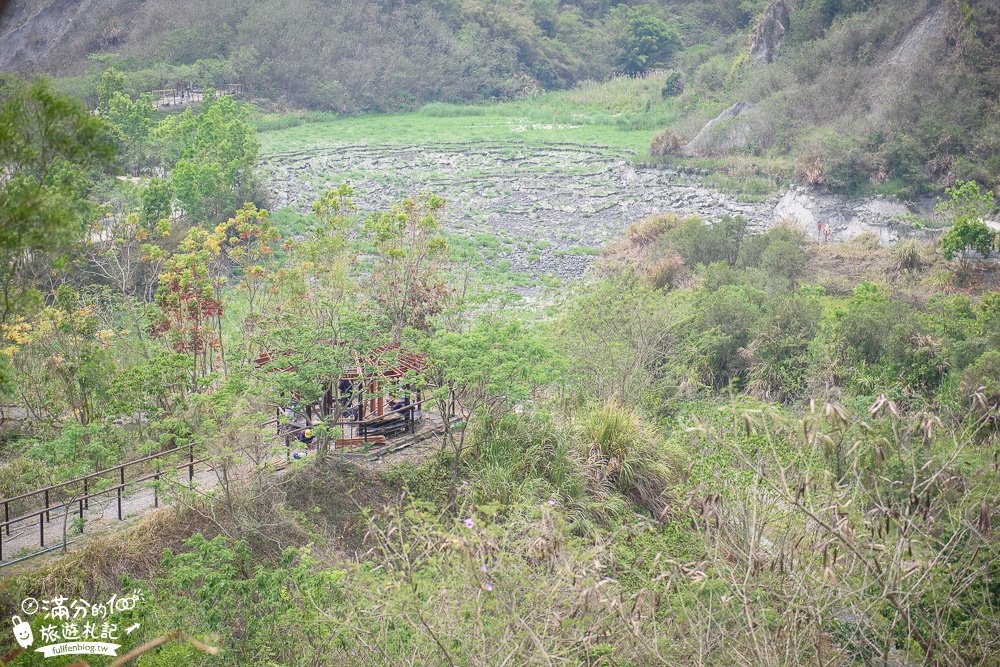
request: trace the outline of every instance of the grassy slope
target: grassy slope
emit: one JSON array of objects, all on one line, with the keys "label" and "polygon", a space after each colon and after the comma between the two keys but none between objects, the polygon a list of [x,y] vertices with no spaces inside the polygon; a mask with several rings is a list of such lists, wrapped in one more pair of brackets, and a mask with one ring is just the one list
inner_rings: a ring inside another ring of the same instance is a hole
[{"label": "grassy slope", "polygon": [[345,145],[366,144],[407,145],[427,143],[460,143],[486,141],[513,142],[535,145],[559,143],[576,143],[606,147],[617,153],[636,155],[645,152],[653,131],[624,129],[612,120],[579,119],[575,122],[555,113],[546,120],[546,109],[525,105],[499,105],[490,107],[456,107],[451,110],[439,108],[433,114],[425,112],[345,118],[304,124],[294,127],[261,133],[262,153],[266,156],[281,152]]}]

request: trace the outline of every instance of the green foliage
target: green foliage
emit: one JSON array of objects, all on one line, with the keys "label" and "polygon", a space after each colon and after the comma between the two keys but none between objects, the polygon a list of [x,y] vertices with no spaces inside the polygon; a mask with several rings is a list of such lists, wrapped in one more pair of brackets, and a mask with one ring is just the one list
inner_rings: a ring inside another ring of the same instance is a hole
[{"label": "green foliage", "polygon": [[217,220],[238,208],[241,204],[254,198],[257,186],[253,170],[258,158],[260,145],[249,119],[249,111],[229,96],[214,99],[214,91],[205,91],[205,101],[197,113],[190,107],[181,114],[168,118],[156,128],[157,138],[164,144],[167,155],[174,154],[178,157],[171,171],[171,181],[174,195],[188,214],[200,220]]},{"label": "green foliage", "polygon": [[[316,628],[293,629],[295,625],[308,619],[315,623],[319,616],[316,605],[322,604],[325,609],[337,608],[342,599],[341,581],[345,573],[334,568],[315,573],[308,551],[286,550],[276,564],[260,563],[245,542],[228,541],[222,537],[208,539],[198,534],[186,539],[182,553],[165,552],[162,564],[163,575],[155,581],[156,598],[147,602],[146,632],[162,628],[179,628],[209,643],[218,642],[225,646],[227,664],[238,664],[247,659],[283,662],[315,651],[310,645],[321,640]],[[188,665],[202,656],[187,644],[173,644],[156,656],[156,664]]]},{"label": "green foliage", "polygon": [[684,90],[684,83],[682,75],[676,71],[672,71],[667,77],[662,88],[661,93],[662,97],[666,98],[679,96]]},{"label": "green foliage", "polygon": [[706,382],[718,388],[723,388],[739,378],[748,365],[741,350],[751,343],[753,333],[764,311],[765,295],[758,289],[740,285],[725,285],[705,296],[699,315],[698,323],[702,334],[696,344],[704,357],[704,367],[702,374]]},{"label": "green foliage", "polygon": [[973,252],[988,259],[995,242],[995,234],[982,220],[996,209],[993,192],[982,192],[976,182],[967,181],[947,190],[948,200],[940,201],[937,207],[938,214],[952,221],[952,226],[941,240],[941,250],[946,259],[951,260],[958,256],[964,268],[969,262]]},{"label": "green foliage", "polygon": [[149,162],[149,135],[153,127],[155,111],[150,94],[144,94],[133,100],[116,90],[102,108],[102,116],[115,133],[119,146],[119,153],[125,166],[135,171]]},{"label": "green foliage", "polygon": [[557,368],[551,355],[538,334],[519,322],[487,318],[464,332],[444,332],[428,340],[426,344],[429,359],[440,369],[439,387],[449,387],[464,399],[463,405],[471,410],[479,409],[493,414],[520,404],[529,398],[533,389],[552,381]]},{"label": "green foliage", "polygon": [[741,245],[748,235],[746,220],[740,217],[726,216],[716,223],[707,224],[697,217],[682,220],[678,225],[661,236],[662,242],[672,247],[684,260],[689,266],[704,265],[722,261],[726,262],[731,266],[735,265],[739,256]]},{"label": "green foliage", "polygon": [[[371,295],[390,324],[393,340],[398,341],[405,327],[410,326],[419,329],[428,329],[431,319],[441,313],[449,296],[446,275],[449,256],[447,243],[441,232],[441,217],[446,201],[440,196],[430,194],[401,202],[387,211],[375,213],[366,219],[365,228],[378,253],[375,269],[371,276],[373,287]],[[330,204],[321,202],[318,211],[321,215],[330,208]]]},{"label": "green foliage", "polygon": [[140,194],[141,204],[141,214],[146,225],[152,227],[161,220],[170,218],[172,211],[172,189],[169,179],[153,178],[147,184]]},{"label": "green foliage", "polygon": [[941,250],[944,257],[950,260],[958,257],[964,265],[968,263],[974,253],[985,259],[991,254],[995,241],[995,234],[986,224],[980,221],[958,220],[941,239]]},{"label": "green foliage", "polygon": [[114,146],[105,123],[88,113],[79,102],[56,93],[48,82],[40,79],[27,83],[15,78],[0,78],[0,167],[5,175],[0,181],[0,324],[5,323],[22,305],[34,286],[24,281],[24,274],[37,265],[54,264],[81,239],[95,211],[85,198],[97,173],[108,166],[114,154]]},{"label": "green foliage", "polygon": [[886,332],[891,330],[896,323],[908,313],[908,308],[903,304],[890,300],[884,289],[874,283],[866,282],[858,286],[847,309],[840,318],[838,324],[838,332],[844,342],[844,347],[855,361],[877,364],[880,360],[887,347]]},{"label": "green foliage", "polygon": [[633,409],[609,401],[602,406],[585,410],[580,418],[580,433],[585,447],[589,448],[589,458],[605,469],[602,476],[604,482],[609,484],[638,504],[651,512],[654,518],[660,518],[667,507],[670,488],[679,480],[685,453],[675,442],[664,440],[652,425]]},{"label": "green foliage", "polygon": [[580,288],[564,309],[556,326],[554,344],[566,357],[568,363],[567,374],[580,394],[602,401],[614,396],[623,401],[643,401],[653,384],[662,347],[669,338],[671,318],[683,316],[667,313],[662,295],[634,276],[622,276]]},{"label": "green foliage", "polygon": [[638,6],[627,12],[624,17],[625,27],[620,42],[620,53],[617,57],[616,64],[626,75],[637,75],[660,67],[668,63],[680,45],[680,35],[676,27],[660,18],[645,6]]},{"label": "green foliage", "polygon": [[126,88],[126,79],[124,74],[113,66],[108,66],[101,74],[96,87],[98,102],[98,108],[102,113],[108,111],[115,97],[119,96],[127,98],[125,94]]},{"label": "green foliage", "polygon": [[774,288],[784,290],[796,287],[805,270],[807,257],[802,245],[804,240],[801,230],[783,226],[776,226],[766,233],[748,237],[740,247],[740,252],[737,263],[740,266],[761,269],[765,278],[765,282]]},{"label": "green foliage", "polygon": [[795,396],[806,386],[813,363],[811,347],[819,329],[821,311],[819,302],[815,297],[795,294],[779,298],[776,302],[769,306],[767,315],[759,322],[753,339],[742,356],[748,359],[748,392],[764,400],[783,401]]}]

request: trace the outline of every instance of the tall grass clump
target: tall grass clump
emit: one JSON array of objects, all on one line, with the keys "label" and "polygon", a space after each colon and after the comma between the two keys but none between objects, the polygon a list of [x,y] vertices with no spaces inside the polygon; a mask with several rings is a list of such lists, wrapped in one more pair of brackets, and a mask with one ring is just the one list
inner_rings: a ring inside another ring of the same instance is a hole
[{"label": "tall grass clump", "polygon": [[612,400],[601,406],[585,411],[580,419],[579,430],[582,445],[586,452],[589,469],[602,483],[613,488],[658,517],[665,511],[670,490],[679,481],[684,455],[679,446],[664,439],[655,427],[633,409],[621,406]]},{"label": "tall grass clump", "polygon": [[598,525],[608,525],[627,514],[628,508],[625,498],[605,486],[593,483],[593,477],[589,472],[587,458],[579,445],[579,440],[567,426],[548,414],[508,414],[490,422],[481,423],[473,435],[474,453],[465,463],[468,474],[467,499],[473,505],[495,503],[503,507],[512,507],[520,502],[558,500],[572,520],[572,530],[578,534],[587,533]]}]

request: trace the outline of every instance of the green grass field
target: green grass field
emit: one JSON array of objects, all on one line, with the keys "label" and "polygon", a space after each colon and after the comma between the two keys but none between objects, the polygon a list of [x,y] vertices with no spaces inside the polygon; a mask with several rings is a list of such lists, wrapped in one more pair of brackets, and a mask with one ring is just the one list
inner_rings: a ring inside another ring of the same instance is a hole
[{"label": "green grass field", "polygon": [[429,115],[419,112],[399,115],[371,116],[307,123],[293,127],[261,133],[262,151],[265,156],[287,151],[306,150],[333,146],[366,144],[395,145],[466,143],[482,141],[500,141],[515,144],[542,145],[573,143],[604,148],[625,155],[640,155],[646,151],[653,131],[626,130],[614,125],[593,123],[575,124],[557,121],[547,122],[527,116],[506,114],[504,108],[490,107],[481,115]]},{"label": "green grass field", "polygon": [[[389,144],[454,143],[484,141],[506,141],[531,145],[574,143],[603,147],[623,155],[642,156],[647,154],[651,138],[660,129],[691,109],[681,110],[676,99],[664,99],[661,92],[663,75],[652,74],[642,78],[618,78],[605,83],[584,84],[571,90],[549,93],[525,100],[493,105],[471,106],[432,104],[412,113],[393,115],[336,118],[330,114],[262,115],[257,120],[265,156],[280,152],[349,144]],[[705,101],[710,113],[716,105]]]}]

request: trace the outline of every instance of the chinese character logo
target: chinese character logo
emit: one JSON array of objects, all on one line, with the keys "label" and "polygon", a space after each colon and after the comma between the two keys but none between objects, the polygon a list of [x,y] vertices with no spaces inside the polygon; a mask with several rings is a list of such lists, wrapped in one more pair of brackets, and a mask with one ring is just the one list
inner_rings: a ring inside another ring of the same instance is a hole
[{"label": "chinese character logo", "polygon": [[[39,628],[41,646],[34,650],[47,658],[70,654],[85,654],[115,656],[122,636],[113,617],[117,614],[134,610],[142,597],[141,591],[122,596],[116,594],[107,599],[92,603],[82,598],[70,600],[62,595],[40,601],[33,598],[24,599],[21,606],[26,618],[38,613],[42,621]],[[30,623],[15,615],[12,620],[15,639],[22,649],[28,649],[34,642],[35,637]],[[125,635],[129,635],[140,627],[137,623],[123,630]]]}]

